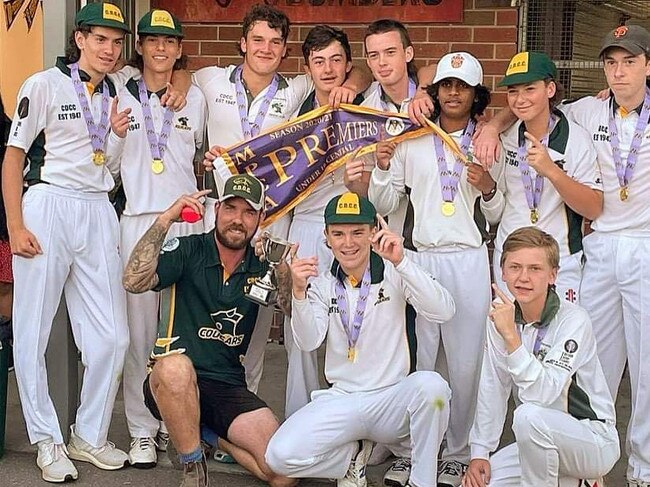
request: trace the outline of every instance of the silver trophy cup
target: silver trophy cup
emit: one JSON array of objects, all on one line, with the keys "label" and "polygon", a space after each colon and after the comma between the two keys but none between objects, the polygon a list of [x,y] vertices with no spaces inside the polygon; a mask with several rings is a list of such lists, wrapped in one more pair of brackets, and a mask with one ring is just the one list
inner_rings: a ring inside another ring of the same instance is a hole
[{"label": "silver trophy cup", "polygon": [[269,268],[266,274],[252,283],[251,287],[245,295],[247,299],[264,306],[268,306],[276,303],[277,293],[277,288],[274,277],[275,271],[275,267],[284,261],[291,248],[292,243],[266,233],[262,235],[262,245],[264,258],[269,262]]}]

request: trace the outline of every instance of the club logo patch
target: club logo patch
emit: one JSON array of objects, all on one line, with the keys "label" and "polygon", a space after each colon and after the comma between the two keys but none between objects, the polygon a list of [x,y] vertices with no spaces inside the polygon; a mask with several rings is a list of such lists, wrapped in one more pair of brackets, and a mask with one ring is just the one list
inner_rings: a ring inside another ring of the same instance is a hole
[{"label": "club logo patch", "polygon": [[29,98],[25,97],[23,97],[20,101],[18,106],[18,110],[17,112],[20,119],[23,119],[27,117],[29,113]]},{"label": "club logo patch", "polygon": [[180,243],[179,239],[174,237],[175,238],[170,239],[165,242],[164,243],[161,249],[161,253],[166,252],[171,252],[175,250],[179,247]]},{"label": "club logo patch", "polygon": [[392,136],[396,136],[400,134],[404,131],[405,127],[403,120],[399,118],[392,117],[387,119],[385,123],[385,132]]},{"label": "club logo patch", "polygon": [[231,347],[236,347],[242,344],[244,336],[236,334],[236,327],[243,318],[243,315],[237,311],[237,307],[229,310],[216,312],[210,315],[215,327],[201,327],[198,331],[198,336],[203,339],[214,340],[218,340]]},{"label": "club logo patch", "polygon": [[451,67],[457,69],[461,67],[464,61],[464,57],[461,54],[457,54],[453,56],[451,60]]},{"label": "club logo patch", "polygon": [[564,346],[564,350],[568,353],[574,353],[578,350],[578,345],[576,341],[571,339],[570,339],[565,342]]}]

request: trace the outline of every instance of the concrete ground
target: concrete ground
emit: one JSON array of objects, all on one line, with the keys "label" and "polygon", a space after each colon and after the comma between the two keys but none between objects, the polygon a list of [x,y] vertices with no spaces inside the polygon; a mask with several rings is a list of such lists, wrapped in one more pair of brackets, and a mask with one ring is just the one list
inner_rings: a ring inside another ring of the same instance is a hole
[{"label": "concrete ground", "polygon": [[[36,456],[34,447],[29,444],[20,407],[15,381],[11,373],[9,389],[5,456],[0,461],[0,487],[19,487],[52,485],[41,480],[39,470],[35,463]],[[114,472],[108,472],[97,469],[86,463],[76,462],[80,477],[75,486],[109,487],[128,486],[158,487],[179,485],[181,476],[179,472],[172,470],[165,454],[161,454],[158,467],[151,470],[140,470],[129,468]],[[276,413],[280,418],[283,414],[284,404],[286,357],[283,347],[276,344],[268,344],[264,375],[260,388],[260,395]],[[237,466],[227,466],[210,460],[210,478],[212,487],[237,487],[260,486],[265,484],[256,480]],[[110,437],[120,448],[128,450],[129,442],[122,400],[120,396],[115,407]],[[630,397],[629,382],[626,378],[622,386],[617,408],[619,432],[624,434],[630,411]],[[625,487],[626,457],[622,457],[608,477],[607,487]],[[369,487],[382,486],[382,476],[390,461],[382,465],[369,468]],[[299,485],[307,487],[313,487],[334,484],[326,480],[306,480]],[[504,444],[510,443],[513,439],[508,425],[505,430]]]}]

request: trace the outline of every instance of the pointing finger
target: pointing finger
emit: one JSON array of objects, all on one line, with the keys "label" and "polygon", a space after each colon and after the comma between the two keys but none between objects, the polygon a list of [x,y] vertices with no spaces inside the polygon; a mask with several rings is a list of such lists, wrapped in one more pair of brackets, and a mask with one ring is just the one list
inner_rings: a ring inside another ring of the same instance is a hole
[{"label": "pointing finger", "polygon": [[511,305],[513,304],[511,300],[496,284],[492,284],[492,286],[494,290],[496,295],[501,299],[504,304],[508,304]]},{"label": "pointing finger", "polygon": [[525,138],[529,140],[533,145],[533,146],[537,146],[541,145],[541,142],[534,136],[528,132],[526,131],[524,134]]},{"label": "pointing finger", "polygon": [[388,230],[388,225],[384,218],[378,213],[377,212],[376,217],[381,229],[386,230]]}]

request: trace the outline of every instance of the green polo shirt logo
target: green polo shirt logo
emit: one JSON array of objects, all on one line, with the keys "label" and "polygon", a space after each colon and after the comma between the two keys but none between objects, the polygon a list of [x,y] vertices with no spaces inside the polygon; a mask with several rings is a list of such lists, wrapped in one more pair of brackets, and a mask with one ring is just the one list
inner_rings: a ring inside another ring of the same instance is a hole
[{"label": "green polo shirt logo", "polygon": [[214,340],[218,340],[229,346],[234,347],[241,345],[245,335],[236,335],[236,328],[238,324],[244,316],[237,312],[237,308],[233,308],[229,310],[216,312],[210,315],[215,326],[213,327],[201,327],[198,332],[198,336],[203,339]]}]

